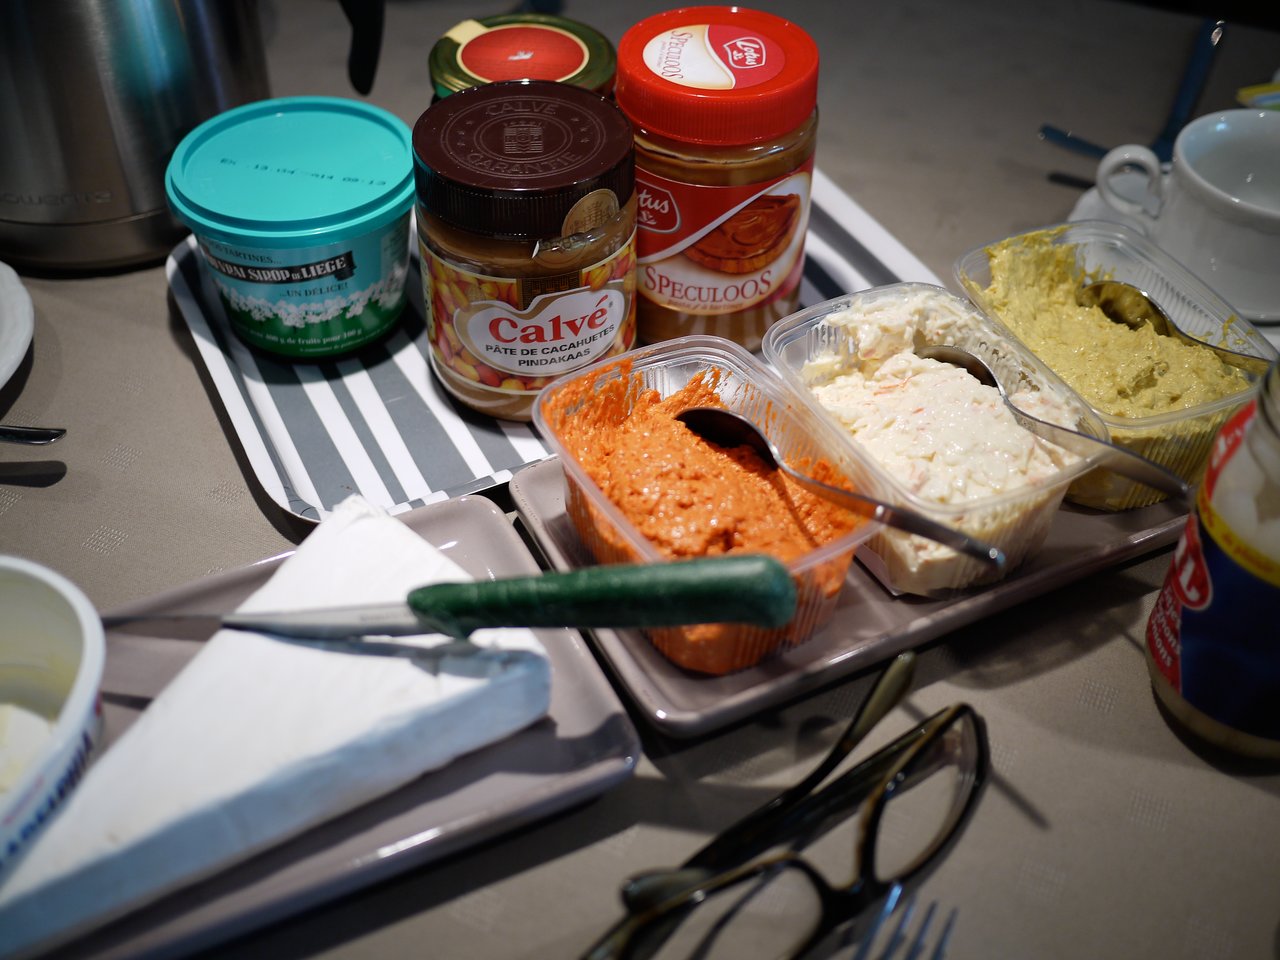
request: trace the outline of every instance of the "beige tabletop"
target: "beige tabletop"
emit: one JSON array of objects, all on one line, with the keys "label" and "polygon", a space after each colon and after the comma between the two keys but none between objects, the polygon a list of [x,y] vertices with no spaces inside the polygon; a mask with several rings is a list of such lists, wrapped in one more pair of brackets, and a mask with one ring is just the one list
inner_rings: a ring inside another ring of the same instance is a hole
[{"label": "beige tabletop", "polygon": [[[921,895],[959,911],[950,957],[1255,958],[1280,956],[1280,775],[1199,747],[1178,735],[1155,705],[1143,659],[1143,626],[1170,557],[1167,548],[950,634],[923,652],[912,696],[883,723],[887,735],[957,699],[972,703],[986,720],[992,751],[992,780],[960,841],[922,885]],[[1036,129],[1048,121],[1107,145],[1150,141],[1160,129],[1198,19],[1128,3],[1009,4],[986,0],[866,4],[789,0],[756,4],[788,15],[814,34],[822,53],[818,166],[936,274],[949,281],[954,258],[980,243],[1067,218],[1082,191],[1049,178],[1054,171],[1089,180],[1095,162],[1039,140]],[[290,550],[308,526],[283,512],[258,488],[157,266],[105,275],[73,277],[23,276],[36,310],[33,349],[0,395],[4,422],[65,426],[69,434],[55,446],[0,448],[0,550],[50,566],[75,581],[102,610]],[[805,771],[870,684],[861,675],[717,734],[690,741],[668,739],[636,716],[645,751],[632,778],[583,806],[223,946],[218,957],[574,957],[619,913],[617,887],[635,870],[678,863],[710,835]],[[272,93],[352,95],[345,76],[347,29],[336,1],[282,0],[265,6]],[[428,104],[427,53],[438,34],[464,17],[497,12],[458,0],[391,0],[378,76],[369,99],[412,123]],[[1280,33],[1230,23],[1196,114],[1232,106],[1237,87],[1269,80],[1280,64]],[[632,22],[669,6],[653,0],[570,2],[562,11],[617,40]]]}]

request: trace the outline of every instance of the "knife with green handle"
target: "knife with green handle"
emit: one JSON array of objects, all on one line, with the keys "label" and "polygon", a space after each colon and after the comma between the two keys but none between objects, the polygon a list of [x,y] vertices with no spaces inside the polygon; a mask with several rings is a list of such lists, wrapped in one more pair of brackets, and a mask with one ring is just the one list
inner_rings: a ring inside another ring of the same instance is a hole
[{"label": "knife with green handle", "polygon": [[411,590],[406,602],[284,612],[241,612],[222,614],[127,613],[103,617],[104,626],[113,630],[143,621],[211,621],[215,627],[249,630],[299,639],[329,640],[368,636],[402,636],[437,632],[465,640],[473,631],[487,627],[651,627],[731,621],[773,628],[787,623],[796,611],[796,589],[783,563],[767,555],[734,555],[722,557],[638,565],[603,565],[515,578],[434,584]]}]

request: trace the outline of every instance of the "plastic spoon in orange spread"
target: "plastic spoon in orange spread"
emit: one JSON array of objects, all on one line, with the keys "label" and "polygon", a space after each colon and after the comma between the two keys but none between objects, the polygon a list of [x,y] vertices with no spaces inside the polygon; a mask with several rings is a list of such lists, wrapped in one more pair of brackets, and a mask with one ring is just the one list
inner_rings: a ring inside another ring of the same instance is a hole
[{"label": "plastic spoon in orange spread", "polygon": [[919,514],[870,497],[824,483],[795,470],[784,462],[778,450],[757,425],[741,415],[728,409],[711,407],[693,407],[675,415],[695,433],[722,447],[749,446],[768,468],[781,471],[813,493],[885,525],[927,538],[1001,570],[1005,567],[1006,557],[999,548]]}]

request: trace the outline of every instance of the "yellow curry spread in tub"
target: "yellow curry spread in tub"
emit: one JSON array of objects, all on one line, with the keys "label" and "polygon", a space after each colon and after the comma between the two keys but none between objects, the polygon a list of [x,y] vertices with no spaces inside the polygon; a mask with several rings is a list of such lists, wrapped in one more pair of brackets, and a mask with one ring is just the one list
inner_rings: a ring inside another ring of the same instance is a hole
[{"label": "yellow curry spread in tub", "polygon": [[1248,388],[1249,382],[1238,369],[1226,365],[1209,349],[1156,333],[1149,324],[1135,329],[1109,319],[1099,307],[1078,305],[1075,295],[1085,280],[1072,245],[1053,243],[1053,230],[996,243],[989,251],[992,282],[986,293],[997,316],[1072,388],[1099,411],[1114,416],[1130,418],[1169,412],[1220,399]]},{"label": "yellow curry spread in tub", "polygon": [[[1198,339],[1262,358],[1274,357],[1276,351],[1218,295],[1140,235],[1121,224],[1080,221],[1035,230],[972,251],[957,261],[957,276],[974,303],[998,325],[1011,333],[1082,397],[1105,424],[1113,441],[1165,466],[1193,485],[1201,478],[1217,428],[1247,397],[1257,377],[1225,364],[1212,349],[1156,334],[1148,324],[1136,329],[1111,320],[1099,307],[1080,305],[1076,300],[1085,283],[1113,278],[1145,289],[1179,326]],[[1066,498],[1084,505],[1113,511],[1143,506],[1164,498],[1162,494],[1105,470],[1095,470],[1074,482]]]}]

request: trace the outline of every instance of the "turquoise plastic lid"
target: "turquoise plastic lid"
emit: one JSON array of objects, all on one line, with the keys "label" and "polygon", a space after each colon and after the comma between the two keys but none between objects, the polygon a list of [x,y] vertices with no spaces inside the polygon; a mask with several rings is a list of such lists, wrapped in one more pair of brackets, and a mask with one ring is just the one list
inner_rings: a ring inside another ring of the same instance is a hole
[{"label": "turquoise plastic lid", "polygon": [[372,231],[409,211],[415,197],[411,129],[392,113],[359,101],[325,97],[293,97],[259,101],[229,110],[199,125],[178,144],[166,171],[166,190],[173,213],[197,235],[227,242],[274,248],[325,242]]}]

